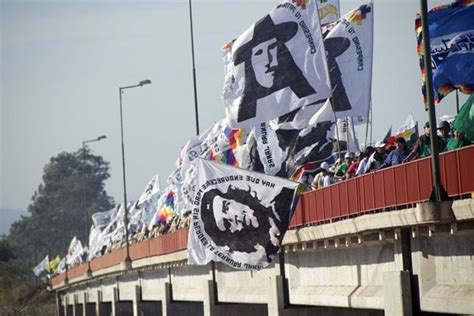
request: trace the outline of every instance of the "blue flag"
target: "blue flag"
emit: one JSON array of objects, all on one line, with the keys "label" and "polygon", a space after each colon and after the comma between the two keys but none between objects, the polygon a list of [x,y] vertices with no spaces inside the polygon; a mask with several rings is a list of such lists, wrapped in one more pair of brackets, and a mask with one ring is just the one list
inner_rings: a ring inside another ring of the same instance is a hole
[{"label": "blue flag", "polygon": [[[431,64],[433,76],[434,101],[437,105],[442,98],[452,91],[458,89],[464,93],[471,94],[474,89],[474,0],[458,0],[451,4],[436,7],[429,11],[428,16],[431,51]],[[423,84],[422,88],[426,103],[425,72],[423,56],[421,17],[417,15],[416,24],[416,29],[418,44],[418,52],[420,59],[420,66],[422,73]]]}]

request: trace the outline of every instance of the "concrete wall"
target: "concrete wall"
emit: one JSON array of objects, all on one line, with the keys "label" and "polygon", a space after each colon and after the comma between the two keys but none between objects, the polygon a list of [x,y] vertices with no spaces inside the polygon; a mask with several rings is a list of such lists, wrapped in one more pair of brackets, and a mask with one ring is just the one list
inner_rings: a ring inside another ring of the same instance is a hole
[{"label": "concrete wall", "polygon": [[422,310],[437,312],[468,314],[474,313],[474,234],[465,234],[463,235],[419,236],[413,239],[413,263],[414,273],[418,280],[420,296],[420,303]]}]

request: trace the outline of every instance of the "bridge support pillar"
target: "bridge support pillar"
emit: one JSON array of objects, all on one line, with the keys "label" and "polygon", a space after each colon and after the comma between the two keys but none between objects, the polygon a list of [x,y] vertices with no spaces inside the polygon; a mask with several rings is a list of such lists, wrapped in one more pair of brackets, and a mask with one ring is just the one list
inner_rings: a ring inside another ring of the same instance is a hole
[{"label": "bridge support pillar", "polygon": [[87,311],[88,297],[86,292],[84,292],[82,293],[83,297],[82,302],[83,300],[82,310],[82,314],[83,316],[87,316]]},{"label": "bridge support pillar", "polygon": [[384,305],[385,306],[384,313],[388,316],[394,315],[401,316],[411,316],[413,313],[410,280],[410,273],[407,271],[391,271],[383,273]]},{"label": "bridge support pillar", "polygon": [[133,307],[133,314],[134,316],[138,316],[139,314],[139,305],[141,302],[141,287],[138,285],[135,286],[135,291],[134,300],[132,301]]},{"label": "bridge support pillar", "polygon": [[102,300],[102,292],[99,290],[97,290],[97,301],[95,307],[95,314],[96,316],[100,316],[100,307]]},{"label": "bridge support pillar", "polygon": [[168,316],[168,311],[170,310],[170,306],[172,299],[171,284],[167,282],[165,282],[163,286],[164,287],[163,291],[162,306],[162,315],[166,316],[167,314]]},{"label": "bridge support pillar", "polygon": [[270,279],[271,284],[268,306],[268,315],[282,315],[284,310],[284,280],[282,275],[275,275]]},{"label": "bridge support pillar", "polygon": [[113,289],[113,295],[111,305],[112,315],[117,315],[117,306],[119,297],[118,292],[118,290],[115,286]]},{"label": "bridge support pillar", "polygon": [[216,304],[215,289],[215,285],[213,280],[205,280],[203,284],[203,291],[204,295],[203,298],[203,312],[204,316],[213,316],[217,315],[216,310]]}]

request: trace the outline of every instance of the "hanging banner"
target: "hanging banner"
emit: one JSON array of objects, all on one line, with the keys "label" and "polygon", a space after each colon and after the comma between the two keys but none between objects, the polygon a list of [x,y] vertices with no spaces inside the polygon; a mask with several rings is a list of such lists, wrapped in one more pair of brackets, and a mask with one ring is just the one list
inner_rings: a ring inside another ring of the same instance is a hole
[{"label": "hanging banner", "polygon": [[296,202],[296,190],[299,184],[285,179],[273,177],[228,166],[205,160],[199,158],[197,162],[198,168],[198,190],[195,196],[188,241],[188,262],[195,264],[206,264],[211,261],[219,261],[237,269],[246,270],[259,270],[269,265],[278,251],[292,215]]},{"label": "hanging banner", "polygon": [[225,76],[223,96],[230,127],[250,129],[262,122],[266,122],[291,111],[319,100],[327,99],[331,93],[325,53],[316,2],[312,1],[305,5],[297,6],[290,1],[283,1],[280,5],[248,29],[233,42],[228,44],[224,48]]}]

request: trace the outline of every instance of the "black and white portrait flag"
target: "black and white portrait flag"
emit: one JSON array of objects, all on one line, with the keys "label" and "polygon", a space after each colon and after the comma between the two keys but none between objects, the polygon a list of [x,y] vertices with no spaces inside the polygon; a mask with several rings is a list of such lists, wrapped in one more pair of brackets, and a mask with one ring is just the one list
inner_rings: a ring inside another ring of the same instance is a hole
[{"label": "black and white portrait flag", "polygon": [[248,128],[270,120],[303,106],[329,97],[331,93],[330,83],[316,2],[312,1],[303,7],[294,5],[291,1],[284,1],[268,14],[249,28],[232,43],[227,44],[224,48],[224,57],[226,73],[223,96],[226,107],[227,117],[232,128]]},{"label": "black and white portrait flag", "polygon": [[355,123],[365,122],[368,114],[371,95],[372,73],[373,39],[373,4],[370,0],[368,3],[360,6],[352,10],[346,14],[336,22],[323,30],[325,47],[327,52],[328,66],[330,70],[330,75],[333,92],[333,106],[338,118],[355,117]]},{"label": "black and white portrait flag", "polygon": [[195,264],[206,264],[211,261],[219,261],[237,269],[246,270],[259,270],[269,265],[280,247],[284,235],[288,227],[296,202],[296,191],[298,183],[284,179],[253,172],[206,160],[198,159],[198,189],[195,195],[188,241],[188,262]]}]

